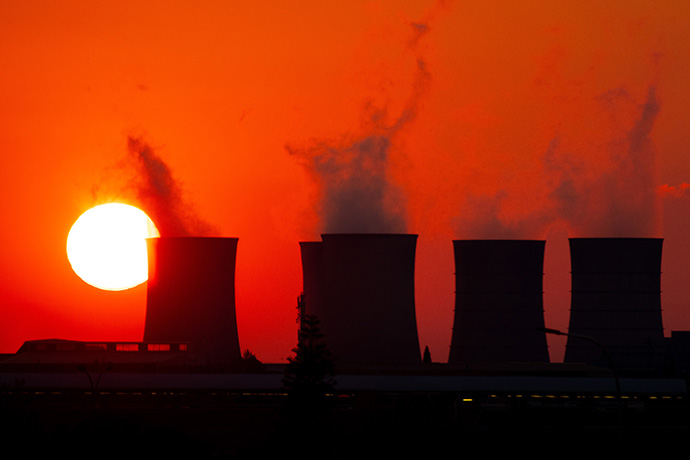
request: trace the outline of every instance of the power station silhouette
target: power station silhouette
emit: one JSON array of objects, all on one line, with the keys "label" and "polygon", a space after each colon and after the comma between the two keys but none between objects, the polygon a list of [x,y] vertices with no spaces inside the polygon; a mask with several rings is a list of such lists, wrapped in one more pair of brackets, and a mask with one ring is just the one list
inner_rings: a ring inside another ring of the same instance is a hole
[{"label": "power station silhouette", "polygon": [[[319,319],[324,342],[330,350],[340,371],[373,368],[409,368],[422,366],[415,307],[415,257],[417,234],[323,234],[320,241],[300,241],[303,280],[302,311]],[[660,293],[662,240],[654,238],[571,238],[572,292],[569,330],[564,362],[627,369],[662,369],[668,362],[671,351],[684,349],[688,336],[679,333],[664,339]],[[233,364],[241,360],[235,301],[235,272],[238,238],[162,237],[148,240],[149,262],[146,314],[143,343],[86,343],[50,340],[26,341],[17,354],[60,350],[161,351],[182,351],[197,364]],[[453,240],[455,263],[455,310],[447,366],[459,369],[501,363],[549,363],[544,316],[542,280],[545,240],[480,240]]]},{"label": "power station silhouette", "polygon": [[[547,346],[542,287],[545,240],[452,240],[455,260],[455,311],[447,362],[429,362],[421,357],[416,316],[414,277],[417,234],[323,234],[320,241],[299,242],[304,280],[299,303],[302,318],[317,318],[323,334],[318,340],[330,350],[337,383],[321,396],[333,410],[322,419],[295,421],[280,411],[291,404],[285,363],[270,363],[248,368],[240,351],[235,299],[236,238],[164,237],[148,240],[149,266],[145,327],[142,342],[87,342],[51,339],[26,341],[15,355],[0,357],[0,402],[21,414],[28,406],[36,409],[57,427],[73,416],[90,425],[99,418],[119,427],[123,411],[140,416],[146,429],[163,425],[203,443],[252,449],[273,443],[277,426],[295,429],[296,440],[319,425],[331,433],[322,443],[369,440],[377,432],[388,450],[393,438],[402,446],[419,435],[417,429],[463,434],[463,443],[475,442],[485,446],[502,438],[512,450],[529,433],[530,439],[546,427],[559,427],[546,436],[558,446],[588,443],[598,447],[622,426],[618,414],[625,414],[636,429],[663,430],[665,441],[670,429],[686,435],[690,333],[676,332],[664,339],[660,295],[661,239],[627,238],[571,238],[572,269],[571,315],[564,363],[550,363]],[[631,431],[626,443],[655,440]],[[78,424],[73,437],[78,440],[86,430]],[[157,449],[169,441],[147,440]],[[25,437],[46,431],[36,426]],[[308,360],[301,371],[311,378]],[[259,433],[272,440],[256,442]],[[457,435],[446,437],[455,446]]]},{"label": "power station silhouette", "polygon": [[[321,242],[301,242],[304,311],[321,319],[326,342],[336,356],[348,364],[414,364],[420,362],[414,303],[414,271],[416,235],[374,234],[324,234]],[[585,336],[604,345],[620,368],[653,368],[663,365],[664,338],[661,314],[660,285],[661,239],[629,238],[574,238],[570,240],[572,261],[572,308],[565,362],[609,366],[600,348],[579,336]],[[545,241],[527,240],[455,240],[454,247],[456,288],[454,321],[448,364],[465,367],[490,363],[549,363],[545,329],[542,284]]]}]

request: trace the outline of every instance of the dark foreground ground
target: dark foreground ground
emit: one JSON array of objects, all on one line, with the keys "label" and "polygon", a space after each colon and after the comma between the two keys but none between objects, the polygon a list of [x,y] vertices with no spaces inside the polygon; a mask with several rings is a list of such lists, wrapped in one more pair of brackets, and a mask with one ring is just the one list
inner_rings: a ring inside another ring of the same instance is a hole
[{"label": "dark foreground ground", "polygon": [[628,398],[621,407],[616,399],[594,396],[588,397],[529,395],[459,395],[455,394],[359,392],[328,396],[315,405],[294,401],[284,393],[194,392],[49,392],[12,390],[0,392],[0,437],[4,453],[19,452],[24,458],[67,453],[76,458],[201,458],[205,457],[236,458],[348,458],[377,455],[427,458],[431,455],[453,458],[471,458],[477,454],[508,454],[527,453],[534,456],[584,454],[605,451],[617,453],[671,453],[681,446],[684,452],[690,438],[690,414],[686,398]]}]

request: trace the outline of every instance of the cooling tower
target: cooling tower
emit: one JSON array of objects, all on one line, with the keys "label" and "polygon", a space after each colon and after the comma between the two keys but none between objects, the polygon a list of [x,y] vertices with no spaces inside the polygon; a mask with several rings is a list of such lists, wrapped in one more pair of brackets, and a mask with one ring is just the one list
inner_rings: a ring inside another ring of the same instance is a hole
[{"label": "cooling tower", "polygon": [[545,242],[533,240],[455,240],[454,244],[456,290],[455,313],[449,360],[449,364],[458,365],[517,362],[549,362],[549,356],[544,329],[543,298],[543,262]]},{"label": "cooling tower", "polygon": [[301,243],[302,256],[305,312],[315,314],[320,321],[325,343],[340,365],[386,365],[417,364],[421,362],[415,311],[414,280],[415,255],[417,235],[401,234],[323,234],[321,242]]},{"label": "cooling tower", "polygon": [[[569,333],[591,337],[600,342],[605,348],[618,368],[652,368],[663,354],[663,332],[660,296],[660,284],[662,239],[646,238],[570,238],[572,288]],[[596,344],[588,340],[569,336],[566,347],[564,362],[584,362],[598,365],[609,366],[608,360]]]},{"label": "cooling tower", "polygon": [[144,341],[149,343],[164,342],[192,342],[195,350],[215,362],[229,362],[239,359],[240,355],[235,306],[235,269],[237,238],[173,237],[169,238],[155,238],[147,240],[149,264],[149,273]]},{"label": "cooling tower", "polygon": [[301,257],[303,278],[303,313],[317,316],[322,323],[325,320],[328,313],[323,307],[322,295],[325,282],[323,274],[323,242],[300,242]]}]

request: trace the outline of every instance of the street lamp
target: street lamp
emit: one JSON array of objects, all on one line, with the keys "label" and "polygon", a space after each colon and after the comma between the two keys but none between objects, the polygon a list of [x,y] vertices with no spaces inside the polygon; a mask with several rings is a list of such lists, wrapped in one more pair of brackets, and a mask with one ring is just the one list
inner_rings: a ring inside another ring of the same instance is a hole
[{"label": "street lamp", "polygon": [[584,339],[592,342],[596,344],[601,350],[608,360],[614,376],[616,386],[617,396],[620,401],[621,397],[621,391],[620,384],[617,371],[614,362],[612,358],[604,346],[599,341],[592,337],[583,335],[568,333],[556,329],[546,328],[542,328],[543,332],[551,334]]},{"label": "street lamp", "polygon": [[544,333],[577,338],[588,340],[594,343],[598,346],[609,361],[613,374],[616,386],[616,395],[618,402],[618,429],[619,443],[622,442],[622,432],[621,434],[622,426],[621,422],[622,412],[622,394],[618,374],[614,362],[612,358],[604,346],[599,341],[592,337],[588,336],[563,332],[559,330],[545,327],[541,329]]}]

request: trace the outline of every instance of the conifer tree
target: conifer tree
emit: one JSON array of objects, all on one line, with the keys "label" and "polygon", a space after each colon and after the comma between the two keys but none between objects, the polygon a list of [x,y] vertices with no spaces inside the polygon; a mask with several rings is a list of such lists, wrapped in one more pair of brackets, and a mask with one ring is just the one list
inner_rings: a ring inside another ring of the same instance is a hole
[{"label": "conifer tree", "polygon": [[288,358],[288,363],[283,381],[285,387],[292,402],[298,405],[303,412],[324,407],[326,395],[334,389],[335,382],[334,377],[334,367],[331,354],[323,340],[324,336],[319,325],[319,321],[315,315],[304,314],[302,310],[303,303],[301,297],[298,301],[299,319],[300,324],[297,347],[293,348],[294,356]]}]

